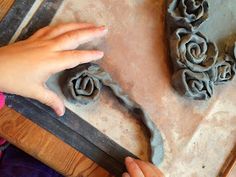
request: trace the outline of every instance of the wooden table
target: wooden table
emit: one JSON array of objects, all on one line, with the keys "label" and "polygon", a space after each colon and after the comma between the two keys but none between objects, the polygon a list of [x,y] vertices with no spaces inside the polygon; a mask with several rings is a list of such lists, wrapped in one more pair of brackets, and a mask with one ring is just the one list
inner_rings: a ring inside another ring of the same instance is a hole
[{"label": "wooden table", "polygon": [[105,177],[112,176],[107,172],[82,154],[53,135],[38,126],[27,119],[23,116],[11,109],[5,106],[0,112],[0,135],[8,140],[8,141],[32,156],[46,164],[60,173],[66,176],[101,177]]},{"label": "wooden table", "polygon": [[[0,135],[16,146],[30,155],[41,161],[65,176],[78,177],[76,176],[91,177],[105,177],[112,176],[106,171],[102,168],[79,152],[56,137],[50,133],[43,129],[13,110],[5,106],[0,112]],[[0,0],[0,20],[4,17],[10,8],[14,1],[15,0]]]},{"label": "wooden table", "polygon": [[[113,73],[114,77],[128,90],[132,90],[133,94],[147,108],[154,118],[158,115],[155,121],[165,136],[165,142],[167,147],[165,164],[162,169],[167,176],[189,176],[197,171],[200,172],[196,176],[203,174],[210,176],[215,176],[224,160],[231,148],[229,143],[234,140],[234,112],[222,108],[221,102],[231,106],[235,105],[236,95],[233,94],[236,84],[229,84],[225,91],[216,96],[210,101],[209,105],[213,105],[218,109],[200,109],[199,105],[189,101],[181,99],[174,93],[172,88],[169,84],[169,68],[167,64],[166,47],[162,45],[165,40],[164,15],[164,1],[149,0],[136,8],[134,4],[126,4],[116,1],[111,1],[111,5],[107,6],[108,11],[102,11],[99,6],[96,10],[89,12],[84,7],[72,2],[67,4],[60,15],[64,18],[57,17],[59,22],[67,21],[79,21],[84,18],[86,20],[97,22],[94,18],[96,14],[100,14],[102,18],[101,23],[113,24],[111,28],[115,25],[120,25],[119,21],[123,22],[113,33],[107,40],[111,49],[116,49],[115,52],[111,50],[106,51],[110,64],[106,62],[108,71],[118,71],[121,67],[118,61],[123,59],[123,55],[119,55],[120,51],[130,50],[126,55],[131,61],[137,60],[136,72],[132,76],[126,77],[121,77],[119,73]],[[110,176],[107,172],[75,150],[57,138],[28,120],[14,111],[5,107],[0,113],[0,134],[9,140],[9,141],[36,158],[42,161],[66,176]],[[141,94],[144,86],[149,81],[144,79],[141,83],[136,82],[134,88],[134,83],[129,81],[134,79],[138,72],[138,66],[143,68],[145,65],[147,71],[153,72],[151,75],[157,75],[152,82],[152,86],[156,89],[159,84],[163,87],[155,91],[156,102],[149,104],[141,98],[150,99],[154,96],[145,88],[145,95]],[[149,34],[151,37],[146,40],[147,46],[144,51],[136,53],[132,44],[141,44],[144,38],[138,34]],[[0,0],[1,15],[5,14],[14,0]],[[133,24],[138,24],[136,32],[129,36],[129,41],[125,37],[125,33],[133,30]],[[143,64],[142,56],[153,60],[158,65]],[[82,5],[92,5],[96,1],[90,0],[80,1]],[[124,40],[120,40],[116,43],[110,42],[116,39],[125,39],[131,43],[126,46]],[[129,73],[129,65],[122,68],[123,73]],[[126,13],[122,14],[116,9],[126,9]],[[126,16],[135,17],[124,21],[119,19],[126,19]],[[175,105],[173,109],[169,109],[169,105]],[[224,145],[224,152],[219,144]],[[104,18],[110,15],[114,18]],[[119,37],[115,38],[114,32]],[[97,0],[101,4],[103,0]],[[208,139],[213,140],[209,144]],[[214,130],[216,125],[218,131]],[[127,23],[131,20],[134,23]],[[185,109],[187,105],[190,109]],[[231,176],[235,176],[235,171]],[[65,14],[68,18],[64,19]],[[149,23],[146,25],[147,18]],[[205,156],[206,151],[209,155]],[[188,145],[186,148],[185,143]],[[192,159],[191,163],[188,162]]]},{"label": "wooden table", "polygon": [[0,20],[2,20],[2,19],[6,14],[9,9],[14,2],[14,0],[0,0]]}]

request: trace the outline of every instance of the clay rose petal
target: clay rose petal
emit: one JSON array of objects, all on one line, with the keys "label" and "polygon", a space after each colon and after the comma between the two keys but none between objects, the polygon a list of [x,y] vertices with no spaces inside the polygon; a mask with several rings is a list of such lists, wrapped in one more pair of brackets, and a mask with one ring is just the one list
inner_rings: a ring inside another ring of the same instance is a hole
[{"label": "clay rose petal", "polygon": [[215,64],[217,59],[218,53],[218,49],[215,44],[216,43],[209,42],[204,35],[199,32],[195,33],[187,30],[183,28],[180,28],[175,31],[171,37],[170,42],[171,54],[171,58],[174,65],[174,70],[178,70],[182,68],[188,68],[193,71],[196,72],[202,72],[210,70]]},{"label": "clay rose petal", "polygon": [[235,75],[235,68],[236,62],[232,57],[228,55],[224,55],[224,56],[219,57],[216,64],[213,69],[209,71],[209,74],[211,79],[214,83],[216,85],[223,84],[228,82],[232,80],[234,80],[233,79]]},{"label": "clay rose petal", "polygon": [[205,0],[173,0],[170,4],[168,9],[168,13],[169,13],[172,20],[177,26],[186,28],[190,30],[196,30],[208,17],[208,12],[209,6],[207,1]]},{"label": "clay rose petal", "polygon": [[174,87],[179,93],[179,94],[184,96],[189,97],[196,100],[207,100],[212,97],[213,93],[214,85],[212,81],[210,79],[207,73],[195,73],[188,69],[181,69],[174,74],[172,78],[172,82]]},{"label": "clay rose petal", "polygon": [[90,104],[88,103],[94,102],[99,98],[100,92],[102,85],[98,79],[91,73],[90,73],[89,69],[94,64],[84,64],[76,67],[72,69],[66,71],[64,77],[64,83],[62,89],[63,92],[66,98],[70,101],[75,103],[79,103],[83,105]]}]

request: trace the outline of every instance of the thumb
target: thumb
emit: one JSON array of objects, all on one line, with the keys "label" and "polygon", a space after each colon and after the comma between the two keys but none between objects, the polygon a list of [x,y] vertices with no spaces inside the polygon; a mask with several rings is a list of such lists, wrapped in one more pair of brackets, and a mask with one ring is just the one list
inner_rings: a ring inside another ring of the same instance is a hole
[{"label": "thumb", "polygon": [[47,88],[43,87],[40,89],[38,89],[38,91],[37,95],[35,99],[36,99],[42,103],[45,104],[53,109],[58,116],[63,116],[63,115],[65,111],[64,103],[63,102],[56,93],[55,93]]}]

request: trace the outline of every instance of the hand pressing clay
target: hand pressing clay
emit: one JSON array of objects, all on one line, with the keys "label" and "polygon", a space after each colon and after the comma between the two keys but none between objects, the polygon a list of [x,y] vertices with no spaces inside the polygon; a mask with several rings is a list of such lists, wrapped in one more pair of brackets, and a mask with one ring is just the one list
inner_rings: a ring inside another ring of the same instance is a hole
[{"label": "hand pressing clay", "polygon": [[152,120],[149,116],[143,109],[140,105],[130,98],[116,82],[114,82],[109,73],[103,70],[100,66],[96,64],[89,63],[87,64],[80,65],[75,68],[68,70],[67,69],[63,75],[64,79],[62,90],[66,98],[70,101],[74,103],[79,103],[84,105],[90,103],[95,102],[99,97],[102,86],[106,86],[110,89],[123,105],[137,117],[138,117],[149,131],[150,135],[150,144],[152,153],[151,154],[151,162],[157,165],[161,163],[164,157],[163,140],[160,132]]}]

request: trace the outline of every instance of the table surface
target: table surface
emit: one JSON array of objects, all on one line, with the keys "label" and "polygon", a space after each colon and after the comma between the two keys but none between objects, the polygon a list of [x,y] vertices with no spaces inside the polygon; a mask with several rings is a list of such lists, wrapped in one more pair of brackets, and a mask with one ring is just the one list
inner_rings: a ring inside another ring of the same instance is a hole
[{"label": "table surface", "polygon": [[[8,141],[37,159],[41,161],[65,176],[104,177],[112,176],[107,171],[100,167],[95,163],[84,155],[62,141],[50,133],[43,129],[13,110],[5,106],[0,112],[0,135],[8,140]],[[14,0],[0,0],[0,20],[5,16],[11,6],[14,2]]]},{"label": "table surface", "polygon": [[107,177],[112,176],[106,171],[95,163],[73,148],[62,141],[53,135],[30,121],[23,116],[11,109],[5,106],[0,112],[0,135],[8,140],[8,141],[37,159],[41,161],[65,176],[70,176],[99,177]]},{"label": "table surface", "polygon": [[[164,136],[165,142],[166,154],[165,161],[161,168],[168,175],[172,177],[179,176],[215,176],[231,149],[236,136],[235,131],[235,119],[236,112],[234,112],[236,95],[228,93],[233,93],[236,83],[229,84],[227,87],[217,90],[216,96],[208,103],[191,102],[180,97],[174,92],[169,83],[170,78],[169,69],[164,42],[165,42],[164,13],[164,0],[159,1],[153,0],[137,1],[131,0],[124,3],[118,1],[102,0],[67,0],[55,18],[54,23],[74,21],[90,21],[108,25],[111,32],[107,39],[109,49],[105,50],[108,55],[102,64],[126,90],[130,90],[133,97],[144,106],[147,111],[151,114]],[[9,108],[5,107],[0,113],[0,135],[5,137],[9,141],[36,158],[42,161],[66,176],[110,176],[107,172],[85,157],[80,153],[43,129],[34,124]],[[110,135],[112,139],[120,143],[125,147],[129,147],[134,152],[141,156],[146,153],[145,148],[139,144],[129,144],[129,139],[140,137],[145,143],[145,138],[134,133],[143,131],[136,122],[125,126],[130,126],[130,130],[138,130],[134,132],[130,131],[126,139],[122,136],[124,132],[122,128],[117,127],[117,122],[111,122],[121,119],[120,125],[125,125],[123,121],[127,122],[127,115],[125,118],[109,119],[104,120],[98,119],[94,119],[87,116],[96,127]],[[129,58],[129,63],[136,72],[130,72],[130,66],[121,66],[120,60]],[[130,81],[135,81],[140,74],[153,76],[147,78],[141,82],[130,83]],[[6,7],[10,7],[10,1],[5,0],[0,0],[0,8]],[[117,129],[112,133],[110,129],[106,129],[102,126],[114,125]],[[144,45],[143,50],[136,50],[133,44],[140,44]],[[120,70],[124,73],[130,73],[125,76],[115,72]],[[144,88],[143,85],[147,85],[151,83],[152,87]],[[148,91],[154,88],[158,89],[154,93]],[[126,9],[121,15],[119,9]],[[148,58],[144,66],[143,58]],[[169,105],[175,105],[173,109],[169,109]],[[124,59],[123,51],[127,51]],[[219,144],[225,147],[223,151]],[[187,128],[185,122],[189,123]],[[147,40],[146,36],[151,36]],[[90,7],[91,11],[86,10]],[[1,12],[7,13],[7,10]],[[113,108],[109,102],[111,108]]]}]

